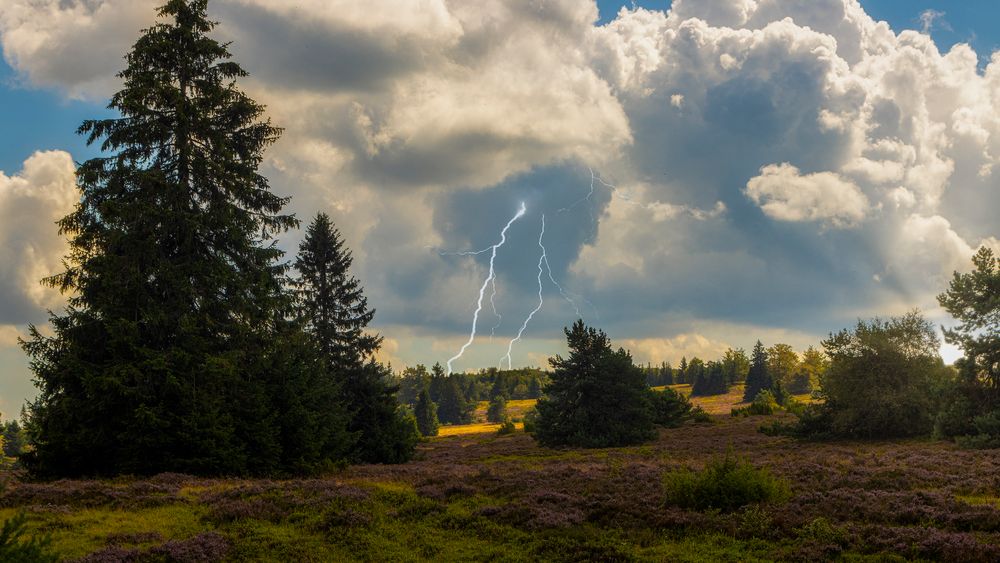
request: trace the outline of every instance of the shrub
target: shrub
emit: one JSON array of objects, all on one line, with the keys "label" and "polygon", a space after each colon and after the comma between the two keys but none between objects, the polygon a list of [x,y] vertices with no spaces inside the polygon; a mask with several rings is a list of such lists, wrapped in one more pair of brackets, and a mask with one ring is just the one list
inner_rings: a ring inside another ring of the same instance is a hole
[{"label": "shrub", "polygon": [[712,422],[712,416],[700,406],[696,406],[691,409],[690,418],[696,423],[703,423]]},{"label": "shrub", "polygon": [[701,510],[714,509],[725,511],[731,511],[753,503],[775,503],[787,500],[790,496],[789,486],[784,480],[774,477],[767,469],[757,469],[748,462],[737,458],[728,452],[724,458],[712,460],[701,472],[683,470],[667,473],[664,478],[665,495],[668,503],[687,509]]},{"label": "shrub", "polygon": [[658,426],[671,428],[680,426],[692,413],[692,405],[684,395],[668,387],[660,391],[649,390],[649,400],[653,415],[653,423]]},{"label": "shrub", "polygon": [[501,435],[511,434],[515,432],[516,428],[515,424],[509,416],[505,416],[497,432]]},{"label": "shrub", "polygon": [[[939,439],[973,435],[978,432],[973,422],[976,417],[984,413],[984,406],[990,403],[988,392],[976,383],[964,380],[960,376],[957,381],[952,382],[945,391],[942,402],[942,406],[936,416],[934,428],[934,437]],[[960,371],[964,369],[967,363],[965,359],[959,359],[954,366]]]},{"label": "shrub", "polygon": [[769,423],[760,425],[759,430],[763,434],[771,436],[788,436],[816,440],[827,439],[837,437],[831,432],[832,424],[831,412],[822,404],[812,404],[808,405],[796,402],[788,406],[788,411],[799,418],[794,424],[775,420]]},{"label": "shrub", "polygon": [[1000,411],[994,411],[984,415],[973,417],[972,423],[975,433],[970,435],[956,437],[956,443],[963,448],[976,449],[991,449],[1000,448]]},{"label": "shrub", "polygon": [[772,415],[780,410],[780,406],[773,393],[770,390],[766,389],[760,391],[754,399],[748,406],[741,408],[732,410],[732,416],[749,416],[753,415],[762,416],[767,416]]}]

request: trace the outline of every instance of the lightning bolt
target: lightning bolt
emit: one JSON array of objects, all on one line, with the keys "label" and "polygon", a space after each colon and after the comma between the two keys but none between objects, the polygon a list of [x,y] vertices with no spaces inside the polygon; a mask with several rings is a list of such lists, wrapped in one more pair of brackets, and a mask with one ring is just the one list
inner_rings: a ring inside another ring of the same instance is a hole
[{"label": "lightning bolt", "polygon": [[514,344],[521,340],[523,334],[533,317],[539,312],[543,305],[543,264],[547,265],[547,253],[543,241],[545,230],[545,214],[541,215],[541,232],[538,240],[538,244],[541,249],[541,254],[538,263],[538,273],[537,277],[539,302],[535,309],[530,312],[521,327],[516,337],[510,341],[506,355],[500,359],[500,363],[501,369],[505,358],[507,362],[508,370],[512,369],[512,351]]},{"label": "lightning bolt", "polygon": [[[590,202],[595,192],[596,188],[595,184],[597,183],[606,188],[611,192],[613,197],[616,197],[633,205],[640,205],[636,202],[628,195],[620,193],[621,191],[618,187],[603,180],[592,168],[588,168],[591,176],[590,188],[588,194],[584,197],[579,199],[568,206],[560,209],[556,212],[562,213],[573,209],[582,203],[586,202]],[[588,207],[591,215],[591,219],[594,220],[593,209]]]},{"label": "lightning bolt", "polygon": [[551,282],[558,290],[565,300],[571,304],[575,311],[578,318],[582,316],[579,308],[575,301],[571,297],[554,278],[546,255],[543,259],[548,277]]},{"label": "lightning bolt", "polygon": [[491,282],[491,288],[490,303],[492,311],[497,320],[496,324],[491,328],[490,341],[494,338],[496,329],[500,327],[502,323],[502,315],[497,310],[495,302],[495,298],[497,293],[496,282],[495,276]]},{"label": "lightning bolt", "polygon": [[[452,252],[438,251],[440,256],[475,256],[491,253],[489,272],[480,289],[469,338],[456,355],[447,361],[448,374],[453,373],[453,362],[462,357],[475,338],[487,288],[492,288],[489,299],[492,312],[497,320],[490,333],[491,341],[502,322],[502,315],[498,312],[495,300],[497,293],[497,278],[494,265],[498,251],[506,242],[506,235],[512,224],[525,215],[527,206],[522,202],[516,214],[509,220],[500,233],[500,242],[480,250]],[[591,177],[588,194],[567,206],[557,210],[559,214],[569,211],[584,203],[592,203],[593,196],[599,187],[609,190],[612,196],[631,205],[642,207],[659,215],[670,217],[684,213],[697,220],[711,219],[726,212],[726,206],[721,202],[717,202],[715,208],[709,211],[682,205],[672,205],[659,202],[645,203],[633,200],[631,196],[607,181],[588,166]],[[544,243],[545,227],[545,214],[541,218],[541,230],[538,241],[541,252],[537,267],[538,304],[525,319],[516,336],[509,342],[506,354],[500,360],[500,368],[506,360],[508,369],[512,369],[512,347],[521,340],[529,324],[544,305],[544,291],[543,273],[560,294],[573,308],[578,318],[582,318],[580,307],[577,303],[577,298],[588,306],[600,322],[600,314],[596,307],[584,297],[569,293],[558,283],[553,274]],[[593,204],[587,206],[596,235],[597,219],[594,214]]]},{"label": "lightning bolt", "polygon": [[[458,353],[447,361],[447,369],[449,376],[453,371],[453,362],[462,357],[469,346],[474,342],[477,328],[479,315],[483,307],[483,301],[487,287],[492,283],[495,283],[496,275],[494,265],[498,250],[501,247],[506,243],[506,236],[508,231],[512,224],[526,214],[526,205],[522,202],[518,211],[510,220],[501,231],[500,241],[486,250],[491,251],[489,270],[489,274],[480,289],[477,303],[477,307],[474,313],[472,327],[468,341],[463,345]],[[476,252],[480,254],[484,252]]]}]

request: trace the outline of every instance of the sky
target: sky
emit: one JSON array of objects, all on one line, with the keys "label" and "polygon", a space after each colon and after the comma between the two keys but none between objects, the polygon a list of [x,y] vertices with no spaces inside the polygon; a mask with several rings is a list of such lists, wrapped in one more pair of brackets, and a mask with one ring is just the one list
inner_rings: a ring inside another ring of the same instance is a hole
[{"label": "sky", "polygon": [[[240,84],[285,132],[261,166],[276,192],[293,197],[289,209],[305,220],[320,211],[330,214],[355,255],[355,271],[377,313],[374,327],[386,338],[382,358],[397,367],[450,360],[476,335],[453,364],[459,370],[497,365],[510,349],[512,365],[544,366],[548,357],[565,349],[561,329],[578,317],[603,329],[640,362],[680,361],[681,356],[717,357],[727,348],[786,342],[801,350],[859,319],[920,308],[937,324],[950,322],[935,303],[953,271],[969,269],[971,255],[982,243],[997,247],[1000,190],[994,171],[1000,159],[1000,61],[990,58],[1000,44],[1000,3],[984,0],[689,0],[633,2],[580,0],[297,0],[212,0],[210,13],[221,25],[214,31],[251,75]],[[74,164],[99,154],[74,133],[82,120],[106,117],[124,54],[153,17],[157,0],[2,0],[0,9],[0,412],[9,417],[34,393],[27,361],[15,342],[30,322],[44,327],[49,309],[59,311],[64,298],[37,282],[58,269],[66,248],[54,225],[75,203]],[[289,232],[280,244],[294,253],[302,232]],[[500,239],[489,284],[491,249]]]}]

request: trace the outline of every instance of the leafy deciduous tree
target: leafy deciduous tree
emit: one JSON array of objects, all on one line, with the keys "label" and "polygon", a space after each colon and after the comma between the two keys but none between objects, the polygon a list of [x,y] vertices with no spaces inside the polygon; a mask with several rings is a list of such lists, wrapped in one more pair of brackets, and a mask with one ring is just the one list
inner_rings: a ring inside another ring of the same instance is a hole
[{"label": "leafy deciduous tree", "polygon": [[745,381],[750,367],[750,361],[743,348],[735,349],[729,348],[725,353],[722,363],[726,378],[729,384],[733,384]]},{"label": "leafy deciduous tree", "polygon": [[767,349],[767,362],[768,372],[771,378],[772,382],[779,383],[783,388],[787,388],[791,386],[795,374],[798,370],[800,361],[798,355],[789,344],[779,343],[772,346]]},{"label": "leafy deciduous tree", "polygon": [[886,320],[859,321],[853,330],[842,330],[822,342],[831,361],[823,381],[824,404],[811,406],[815,419],[828,420],[827,433],[836,436],[867,438],[884,438],[923,435],[930,432],[937,408],[937,401],[946,376],[946,370],[939,355],[939,340],[931,324],[918,311]]}]

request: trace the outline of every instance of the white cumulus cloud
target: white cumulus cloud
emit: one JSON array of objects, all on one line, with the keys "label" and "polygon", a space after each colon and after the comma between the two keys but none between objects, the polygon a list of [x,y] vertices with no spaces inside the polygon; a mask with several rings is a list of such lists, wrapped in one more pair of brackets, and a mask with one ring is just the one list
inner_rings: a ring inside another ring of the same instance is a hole
[{"label": "white cumulus cloud", "polygon": [[[462,248],[493,236],[465,236],[453,226],[492,228],[513,207],[503,188],[570,194],[561,208],[587,196],[589,185],[570,172],[590,168],[635,196],[628,202],[597,185],[594,206],[578,206],[581,226],[548,231],[559,280],[591,300],[609,330],[640,341],[665,318],[705,318],[735,326],[784,326],[823,335],[845,310],[851,317],[876,312],[894,290],[913,305],[930,305],[944,275],[966,262],[977,244],[996,236],[1000,197],[994,176],[1000,154],[1000,53],[983,66],[970,46],[959,44],[943,52],[926,33],[895,30],[871,17],[857,0],[675,0],[669,11],[623,9],[611,23],[598,26],[594,0],[422,0],[320,1],[212,0],[210,11],[223,23],[217,31],[252,75],[244,84],[286,134],[268,154],[265,171],[304,219],[317,210],[330,211],[352,246],[372,301],[397,326],[431,326],[443,338],[466,329],[469,302],[455,299],[472,291],[483,273],[477,262],[445,263],[425,246]],[[71,97],[103,98],[114,91],[122,54],[152,19],[155,0],[8,0],[0,4],[0,41],[6,59],[28,84],[61,90]],[[53,269],[54,211],[37,208],[41,259],[16,244],[17,272],[0,275],[0,291],[17,292],[34,309],[47,300],[23,282]],[[534,283],[529,266],[501,285],[505,298]],[[550,336],[564,319],[553,313],[539,331]],[[26,170],[4,181],[31,185]],[[671,323],[674,335],[696,332]],[[719,324],[702,336],[719,340]]]},{"label": "white cumulus cloud", "polygon": [[0,264],[4,264],[0,272],[0,325],[15,325],[43,319],[45,308],[57,306],[61,299],[58,292],[40,284],[41,279],[60,272],[61,259],[66,250],[64,239],[57,234],[56,222],[72,210],[78,198],[75,183],[75,166],[69,154],[61,151],[36,153],[24,162],[23,169],[18,173],[9,176],[0,170]]},{"label": "white cumulus cloud", "polygon": [[858,186],[834,173],[824,172],[803,175],[795,166],[785,163],[761,168],[761,174],[751,179],[746,185],[746,194],[769,216],[780,221],[822,221],[837,227],[849,227],[861,222],[869,211],[869,202]]}]

